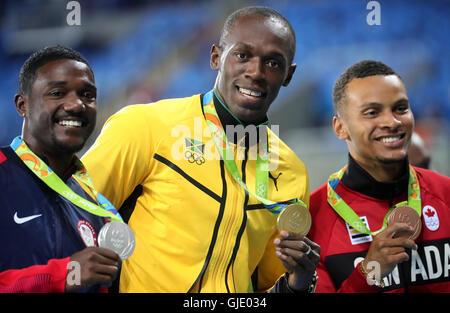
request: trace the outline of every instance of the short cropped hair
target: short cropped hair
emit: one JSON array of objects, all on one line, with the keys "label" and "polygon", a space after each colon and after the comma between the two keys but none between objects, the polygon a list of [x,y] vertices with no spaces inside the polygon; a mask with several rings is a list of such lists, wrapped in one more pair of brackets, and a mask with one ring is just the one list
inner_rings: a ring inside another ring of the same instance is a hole
[{"label": "short cropped hair", "polygon": [[36,77],[36,72],[39,68],[48,63],[55,60],[62,59],[68,59],[77,61],[86,64],[94,76],[93,71],[86,59],[78,52],[70,48],[59,45],[43,48],[33,53],[25,62],[21,68],[19,76],[19,94],[29,94]]},{"label": "short cropped hair", "polygon": [[380,75],[386,76],[389,75],[395,75],[401,79],[401,77],[390,67],[383,63],[379,61],[369,60],[364,60],[350,66],[339,76],[334,85],[332,93],[332,98],[335,115],[338,115],[341,109],[346,97],[346,87],[353,79],[358,78],[363,78],[371,76]]},{"label": "short cropped hair", "polygon": [[249,6],[237,10],[228,16],[221,31],[219,45],[223,47],[225,40],[231,29],[237,19],[243,16],[247,16],[258,15],[279,20],[288,27],[292,37],[290,48],[290,57],[289,61],[291,64],[295,56],[296,46],[296,37],[295,32],[291,24],[282,14],[275,10],[271,8],[262,6]]}]

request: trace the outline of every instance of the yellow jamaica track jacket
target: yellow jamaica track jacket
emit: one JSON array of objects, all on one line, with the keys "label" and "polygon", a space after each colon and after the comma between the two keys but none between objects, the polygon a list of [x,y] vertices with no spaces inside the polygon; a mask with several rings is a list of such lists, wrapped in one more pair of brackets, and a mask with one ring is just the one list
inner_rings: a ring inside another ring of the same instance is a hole
[{"label": "yellow jamaica track jacket", "polygon": [[[273,241],[279,233],[276,224],[276,217],[243,189],[228,172],[215,147],[201,108],[201,94],[185,98],[164,100],[149,104],[127,106],[109,118],[96,141],[82,159],[90,174],[97,190],[119,208],[138,186],[142,185],[142,192],[137,199],[129,224],[136,236],[136,246],[133,255],[122,264],[120,292],[242,292],[263,291],[269,289],[285,271],[281,262],[276,256]],[[309,183],[305,166],[289,148],[269,128],[270,173],[268,199],[278,202],[298,198],[309,205]],[[240,174],[250,190],[255,191],[255,177],[256,147],[239,148],[239,144],[231,144]]]}]

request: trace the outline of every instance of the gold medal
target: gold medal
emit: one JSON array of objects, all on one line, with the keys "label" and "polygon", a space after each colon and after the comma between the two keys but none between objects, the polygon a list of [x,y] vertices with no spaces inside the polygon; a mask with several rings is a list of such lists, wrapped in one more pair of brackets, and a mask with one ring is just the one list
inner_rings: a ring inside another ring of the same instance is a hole
[{"label": "gold medal", "polygon": [[297,233],[303,236],[306,236],[310,229],[311,225],[311,216],[307,208],[299,204],[291,204],[286,207],[283,210],[278,216],[277,221],[279,231],[280,230],[285,230],[291,232]]}]

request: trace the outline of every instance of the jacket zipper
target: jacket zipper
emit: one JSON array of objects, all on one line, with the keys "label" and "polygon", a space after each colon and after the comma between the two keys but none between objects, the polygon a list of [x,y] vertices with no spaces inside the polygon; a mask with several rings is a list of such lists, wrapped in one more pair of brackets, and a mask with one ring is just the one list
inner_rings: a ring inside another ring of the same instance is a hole
[{"label": "jacket zipper", "polygon": [[[240,246],[240,242],[244,231],[246,226],[247,218],[247,214],[245,209],[248,203],[249,199],[249,194],[245,189],[245,195],[244,204],[242,208],[243,216],[242,222],[237,235],[236,240],[231,258],[228,264],[225,275],[225,281],[227,292],[231,292],[228,283],[228,275],[230,268],[233,273],[234,262],[238,251]],[[248,158],[249,148],[246,144],[245,151],[245,157],[242,163],[242,170],[241,168],[243,182],[246,183],[246,166]],[[234,275],[232,273],[233,283],[233,291],[236,291],[234,279]]]},{"label": "jacket zipper", "polygon": [[[228,268],[226,263],[229,258],[231,259],[228,252],[231,245],[231,239],[235,236],[227,236],[236,229],[235,225],[239,217],[239,210],[237,209],[239,206],[239,193],[242,187],[236,182],[231,177],[231,182],[234,186],[232,194],[232,197],[229,202],[231,204],[228,208],[230,215],[226,222],[224,226],[224,230],[223,234],[226,235],[221,243],[215,266],[213,266],[212,277],[214,285],[220,285],[220,275],[224,275],[224,282],[228,292],[230,292],[227,279]],[[237,151],[234,159],[237,160]],[[246,161],[245,157],[243,163]]]},{"label": "jacket zipper", "polygon": [[223,186],[220,204],[219,213],[214,227],[213,234],[209,248],[202,268],[197,278],[193,283],[187,292],[189,293],[192,292],[198,283],[198,288],[197,292],[200,292],[204,275],[209,264],[216,242],[218,233],[223,216],[227,197],[227,184],[225,176],[225,169],[223,160],[220,160],[220,166],[222,182],[222,186]]}]

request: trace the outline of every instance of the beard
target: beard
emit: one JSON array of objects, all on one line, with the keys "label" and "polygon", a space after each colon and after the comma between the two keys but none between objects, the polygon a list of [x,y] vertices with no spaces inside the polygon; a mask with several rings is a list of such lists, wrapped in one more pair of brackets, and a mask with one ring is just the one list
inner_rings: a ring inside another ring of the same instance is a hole
[{"label": "beard", "polygon": [[390,165],[401,164],[405,162],[406,159],[407,161],[407,155],[404,155],[406,156],[395,158],[377,158],[377,160],[381,163],[386,165]]},{"label": "beard", "polygon": [[59,140],[55,135],[56,134],[52,134],[51,138],[52,142],[52,145],[54,154],[65,155],[74,154],[78,152],[83,148],[87,138],[84,138],[77,143],[70,143],[63,141]]}]

